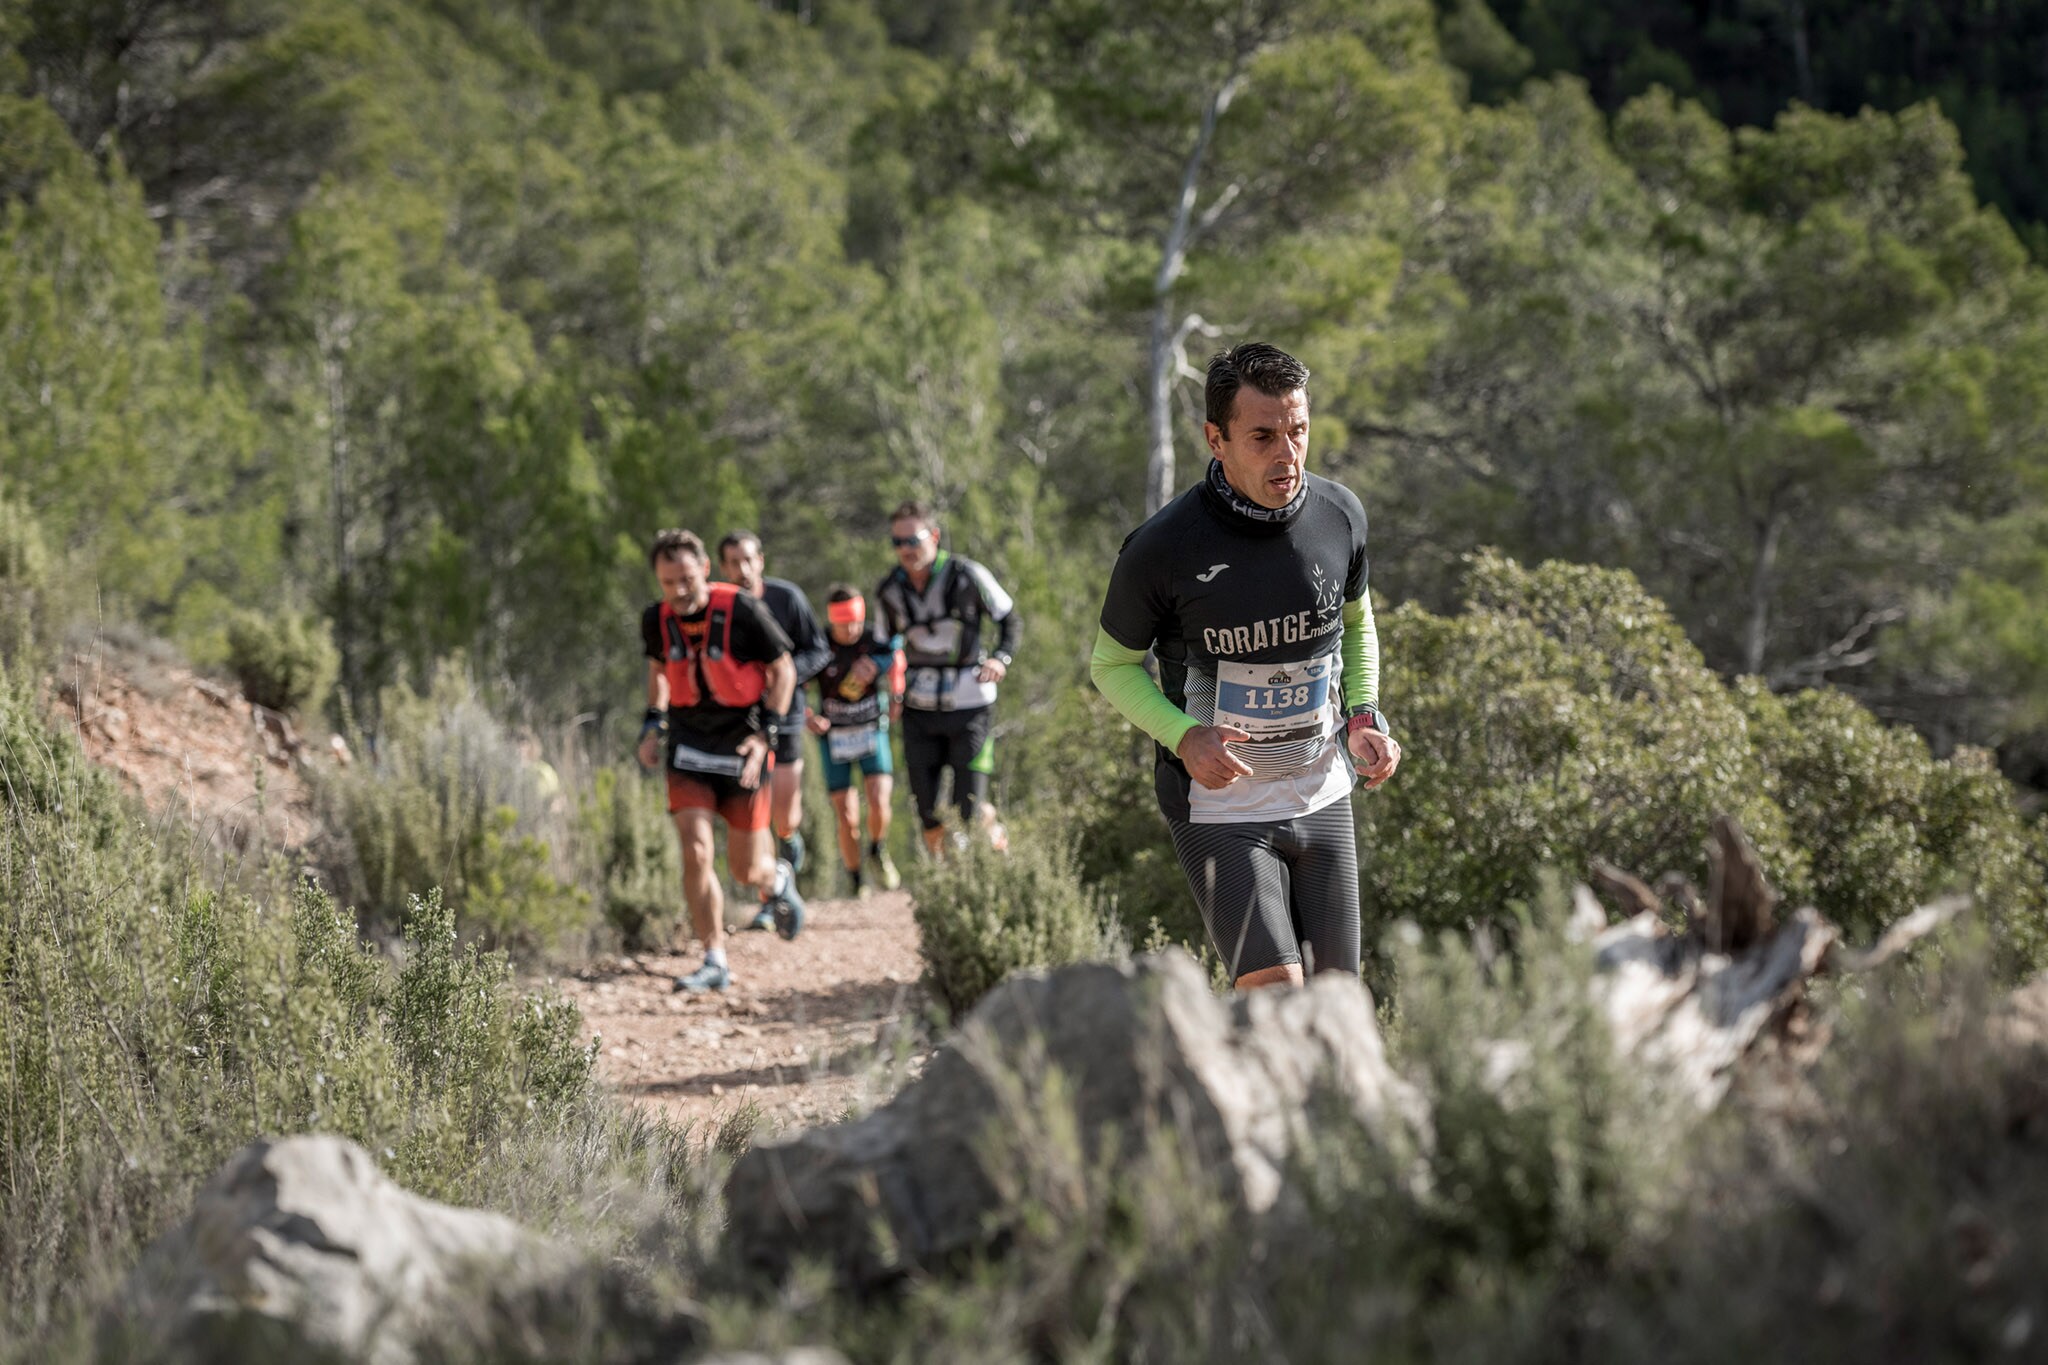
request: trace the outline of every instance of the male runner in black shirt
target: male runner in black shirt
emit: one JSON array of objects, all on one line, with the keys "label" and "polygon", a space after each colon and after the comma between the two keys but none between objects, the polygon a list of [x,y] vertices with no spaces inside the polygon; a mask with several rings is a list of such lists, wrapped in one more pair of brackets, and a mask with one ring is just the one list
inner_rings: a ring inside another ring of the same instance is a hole
[{"label": "male runner in black shirt", "polygon": [[[1360,914],[1351,794],[1354,766],[1372,788],[1392,775],[1402,755],[1377,707],[1378,646],[1367,593],[1366,516],[1350,490],[1305,471],[1309,420],[1306,367],[1273,346],[1249,342],[1215,356],[1207,372],[1205,433],[1213,458],[1203,479],[1130,534],[1113,571],[1091,664],[1092,678],[1120,711],[1156,740],[1155,789],[1185,873],[1216,948],[1238,988],[1302,982],[1305,946],[1319,972],[1359,970]],[[1148,648],[1156,652],[1161,676],[1156,683],[1141,663]]]},{"label": "male runner in black shirt", "polygon": [[[765,562],[761,542],[751,530],[734,530],[725,535],[717,548],[723,578],[761,601],[791,642],[796,684],[790,712],[778,718],[770,813],[771,826],[777,838],[779,856],[801,872],[806,852],[801,831],[803,755],[800,741],[805,729],[805,686],[825,664],[830,646],[802,589],[789,581],[764,576]],[[762,930],[771,927],[765,912],[751,927]]]},{"label": "male runner in black shirt", "polygon": [[764,910],[785,938],[793,938],[802,927],[803,907],[789,863],[776,859],[767,832],[776,717],[787,713],[796,682],[789,641],[758,599],[709,578],[709,561],[701,539],[686,530],[664,530],[657,535],[649,556],[663,596],[642,615],[643,648],[648,660],[647,711],[638,752],[644,767],[665,763],[669,806],[681,842],[684,889],[693,929],[706,946],[705,964],[674,982],[679,991],[723,990],[731,983],[724,945],[722,892],[714,873],[714,818],[726,822],[728,861],[738,879],[757,890]]}]

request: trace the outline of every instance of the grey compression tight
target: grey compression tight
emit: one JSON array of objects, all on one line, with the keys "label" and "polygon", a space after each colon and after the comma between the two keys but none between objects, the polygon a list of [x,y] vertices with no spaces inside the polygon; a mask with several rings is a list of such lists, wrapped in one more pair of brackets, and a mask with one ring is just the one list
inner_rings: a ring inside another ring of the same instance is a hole
[{"label": "grey compression tight", "polygon": [[1312,951],[1314,971],[1358,971],[1360,960],[1360,916],[1356,842],[1351,803],[1347,797],[1309,815],[1279,821],[1197,825],[1169,819],[1173,843],[1213,943],[1233,981],[1249,973],[1303,961],[1305,945]]}]

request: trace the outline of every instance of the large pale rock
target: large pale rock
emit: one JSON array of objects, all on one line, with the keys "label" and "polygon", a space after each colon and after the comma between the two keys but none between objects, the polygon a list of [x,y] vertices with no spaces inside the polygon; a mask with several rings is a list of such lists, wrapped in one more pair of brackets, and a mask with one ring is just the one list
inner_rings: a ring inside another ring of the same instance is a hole
[{"label": "large pale rock", "polygon": [[133,1274],[118,1317],[106,1325],[110,1340],[147,1343],[171,1356],[205,1360],[336,1359],[375,1365],[411,1365],[427,1342],[514,1342],[530,1349],[556,1332],[576,1337],[593,1317],[633,1341],[605,1358],[663,1360],[703,1339],[699,1321],[660,1305],[636,1282],[492,1213],[448,1206],[410,1194],[385,1177],[361,1146],[328,1135],[255,1142],[232,1158],[202,1191],[189,1218],[152,1245]]},{"label": "large pale rock", "polygon": [[1356,980],[1319,976],[1309,988],[1219,999],[1201,968],[1183,952],[1172,950],[1121,965],[1088,964],[1012,978],[987,996],[917,1080],[885,1107],[858,1121],[803,1132],[753,1148],[736,1164],[726,1191],[733,1247],[753,1267],[779,1275],[800,1257],[824,1258],[854,1283],[873,1283],[999,1242],[1015,1210],[1003,1192],[1015,1179],[1005,1135],[1060,1127],[1044,1111],[1049,1093],[1069,1103],[1087,1160],[1131,1160],[1149,1133],[1170,1132],[1247,1216],[1265,1214],[1282,1195],[1284,1164],[1311,1122],[1310,1100],[1333,1099],[1372,1125],[1421,1123],[1422,1105],[1386,1062],[1369,994]]}]

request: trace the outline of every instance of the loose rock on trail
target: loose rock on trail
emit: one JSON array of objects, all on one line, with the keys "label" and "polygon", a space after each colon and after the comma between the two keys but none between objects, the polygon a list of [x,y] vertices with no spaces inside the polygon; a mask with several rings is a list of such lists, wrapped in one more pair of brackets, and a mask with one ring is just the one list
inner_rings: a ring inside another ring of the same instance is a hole
[{"label": "loose rock on trail", "polygon": [[810,899],[805,930],[792,942],[771,933],[741,931],[728,934],[727,949],[734,980],[730,990],[693,996],[672,993],[671,979],[701,961],[701,949],[604,960],[556,984],[582,1011],[587,1032],[599,1039],[598,1073],[624,1097],[682,1120],[718,1121],[756,1105],[764,1121],[781,1128],[834,1121],[859,1106],[896,1050],[896,1039],[910,1036],[923,1007],[917,934],[907,893],[878,893],[868,901]]}]

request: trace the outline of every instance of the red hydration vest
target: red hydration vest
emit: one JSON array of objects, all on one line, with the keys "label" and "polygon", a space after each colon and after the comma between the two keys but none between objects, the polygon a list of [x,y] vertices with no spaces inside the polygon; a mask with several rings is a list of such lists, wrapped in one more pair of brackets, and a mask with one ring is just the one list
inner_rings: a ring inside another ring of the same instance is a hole
[{"label": "red hydration vest", "polygon": [[739,588],[726,582],[709,583],[709,601],[701,634],[694,639],[664,598],[659,607],[659,627],[666,649],[665,671],[668,682],[670,707],[685,709],[705,705],[736,709],[750,707],[763,697],[767,667],[759,662],[742,662],[733,658],[731,649],[732,615]]}]

